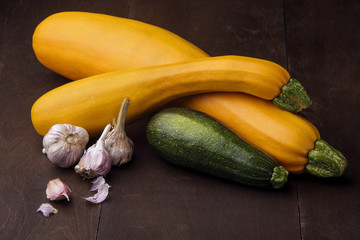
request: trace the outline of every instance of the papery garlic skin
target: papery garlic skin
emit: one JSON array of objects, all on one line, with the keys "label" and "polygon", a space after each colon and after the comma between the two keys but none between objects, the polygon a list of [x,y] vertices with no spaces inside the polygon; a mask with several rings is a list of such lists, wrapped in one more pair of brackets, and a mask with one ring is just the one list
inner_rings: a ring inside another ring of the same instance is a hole
[{"label": "papery garlic skin", "polygon": [[127,111],[130,101],[127,97],[123,101],[118,117],[117,121],[114,125],[114,128],[110,131],[105,140],[105,147],[107,151],[108,151],[112,158],[113,165],[119,166],[128,162],[132,159],[134,149],[134,145],[131,139],[126,135],[125,128],[125,119]]},{"label": "papery garlic skin", "polygon": [[50,180],[47,185],[46,192],[47,198],[52,201],[56,201],[60,200],[67,199],[67,201],[70,201],[69,195],[70,197],[71,192],[70,188],[63,182],[59,179],[61,178],[55,178],[57,179]]},{"label": "papery garlic skin", "polygon": [[101,186],[98,190],[97,188],[97,193],[92,196],[84,198],[86,200],[93,203],[102,203],[107,198],[109,191],[110,186],[108,184]]},{"label": "papery garlic skin", "polygon": [[81,158],[79,162],[75,167],[75,171],[83,177],[86,178],[93,178],[99,176],[103,176],[107,174],[111,170],[112,162],[110,154],[105,150],[104,143],[105,137],[111,129],[111,125],[109,123],[105,128],[101,136],[97,142],[89,148]]},{"label": "papery garlic skin", "polygon": [[84,154],[84,150],[89,140],[89,135],[85,129],[81,127],[70,125],[72,124],[56,124],[51,127],[48,133],[44,136],[43,141],[43,153],[47,155],[48,159],[53,163],[61,167],[66,168],[74,165],[80,158]]},{"label": "papery garlic skin", "polygon": [[90,190],[91,191],[95,191],[100,189],[103,185],[107,184],[103,176],[98,176],[97,178],[92,181],[92,186]]},{"label": "papery garlic skin", "polygon": [[57,214],[58,210],[51,205],[52,204],[46,203],[41,204],[40,206],[37,210],[37,212],[41,211],[42,212],[44,217],[50,217],[50,214]]},{"label": "papery garlic skin", "polygon": [[90,190],[91,191],[97,191],[97,193],[92,196],[84,198],[86,200],[93,203],[101,203],[107,198],[109,191],[110,185],[106,183],[104,178],[101,175],[94,180],[93,179],[92,184],[93,184]]}]

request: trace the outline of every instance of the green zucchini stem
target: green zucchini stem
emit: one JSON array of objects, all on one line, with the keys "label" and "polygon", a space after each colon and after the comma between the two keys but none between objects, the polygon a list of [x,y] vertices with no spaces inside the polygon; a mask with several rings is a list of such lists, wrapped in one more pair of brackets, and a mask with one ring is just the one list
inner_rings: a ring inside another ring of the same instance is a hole
[{"label": "green zucchini stem", "polygon": [[289,82],[286,84],[281,88],[281,92],[277,97],[273,99],[273,103],[278,107],[284,110],[292,112],[299,112],[304,109],[308,108],[312,103],[305,89],[301,83],[297,80],[293,78],[290,78]]},{"label": "green zucchini stem", "polygon": [[273,188],[275,188],[275,189],[283,187],[283,186],[287,181],[288,174],[289,174],[287,170],[282,166],[278,166],[274,168],[273,171],[272,178],[271,176],[270,182]]},{"label": "green zucchini stem", "polygon": [[342,175],[347,165],[347,162],[343,154],[331,146],[324,140],[317,140],[315,143],[315,148],[308,153],[308,158],[309,160],[306,166],[306,171],[310,174],[319,177],[338,177]]}]

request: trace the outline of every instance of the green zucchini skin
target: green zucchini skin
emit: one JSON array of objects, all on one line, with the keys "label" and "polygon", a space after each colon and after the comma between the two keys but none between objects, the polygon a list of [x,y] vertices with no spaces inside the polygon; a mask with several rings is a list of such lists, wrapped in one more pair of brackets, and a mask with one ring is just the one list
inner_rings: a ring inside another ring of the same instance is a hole
[{"label": "green zucchini skin", "polygon": [[[147,140],[159,157],[172,163],[177,165],[235,181],[245,185],[256,187],[265,187],[272,186],[275,188],[282,187],[287,178],[287,171],[283,168],[275,172],[280,173],[281,177],[275,177],[274,168],[278,168],[278,164],[270,157],[242,140],[237,136],[221,124],[209,116],[194,110],[183,108],[167,108],[153,116],[148,125],[146,133]],[[273,181],[278,182],[274,186]]]}]

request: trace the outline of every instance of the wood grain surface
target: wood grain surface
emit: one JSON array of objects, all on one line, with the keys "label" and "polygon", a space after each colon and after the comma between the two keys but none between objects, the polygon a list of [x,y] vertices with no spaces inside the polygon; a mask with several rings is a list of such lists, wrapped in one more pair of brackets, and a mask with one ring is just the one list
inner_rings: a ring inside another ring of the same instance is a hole
[{"label": "wood grain surface", "polygon": [[[360,166],[358,162],[360,145],[359,135],[360,131],[360,79],[360,2],[356,0],[339,1],[303,0],[270,1],[266,0],[229,0],[224,2],[212,0],[185,0],[179,1],[157,0],[105,0],[101,1],[63,0],[15,0],[0,2],[0,214],[0,239],[127,239],[131,240],[164,239],[207,239],[360,239]],[[108,199],[100,205],[88,203],[82,198],[90,195],[91,182],[83,180],[71,169],[61,169],[51,164],[41,152],[42,139],[33,128],[30,117],[31,106],[42,94],[69,81],[47,69],[38,62],[32,50],[32,34],[36,26],[45,18],[53,13],[69,10],[96,12],[135,19],[156,25],[171,31],[194,43],[212,56],[234,54],[260,58],[273,61],[283,66],[304,85],[313,101],[311,108],[300,113],[318,127],[322,137],[345,155],[348,161],[348,167],[343,177],[332,179],[319,179],[306,174],[290,176],[287,185],[279,191],[261,190],[243,186],[235,183],[174,166],[158,158],[146,142],[145,129],[150,116],[127,126],[126,131],[135,144],[134,158],[128,165],[115,169],[105,178],[111,187]],[[59,176],[73,191],[71,202],[52,202],[59,212],[47,219],[36,211],[42,202],[47,202],[45,191],[47,182]]]}]

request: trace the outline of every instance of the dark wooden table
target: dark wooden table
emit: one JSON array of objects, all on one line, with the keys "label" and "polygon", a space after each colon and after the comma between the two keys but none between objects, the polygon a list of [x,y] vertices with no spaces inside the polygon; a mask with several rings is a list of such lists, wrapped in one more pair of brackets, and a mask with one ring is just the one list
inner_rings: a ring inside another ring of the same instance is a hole
[{"label": "dark wooden table", "polygon": [[[266,0],[183,0],[179,1],[159,0],[104,0],[100,1],[42,0],[1,0],[0,5],[0,169],[0,239],[194,239],[360,239],[360,151],[360,78],[360,2],[356,0],[339,1],[335,0],[272,1]],[[235,183],[175,167],[157,158],[147,143],[145,137],[146,118],[127,126],[128,135],[133,139],[136,148],[132,162],[126,166],[115,169],[105,178],[112,187],[108,199],[98,206],[87,202],[81,198],[92,194],[88,191],[92,183],[83,180],[71,169],[60,169],[51,164],[42,153],[42,137],[37,134],[32,126],[30,115],[31,106],[42,94],[69,81],[43,67],[34,56],[31,44],[32,33],[37,25],[50,14],[68,10],[89,11],[136,19],[168,29],[192,42],[213,56],[233,54],[262,58],[276,62],[288,69],[291,75],[302,81],[313,101],[313,106],[301,114],[317,126],[323,138],[347,156],[348,168],[344,176],[336,179],[319,179],[306,174],[290,176],[287,186],[279,191],[265,191],[242,186]],[[46,202],[45,190],[48,180],[59,177],[73,190],[72,201],[52,203],[60,211],[49,219],[35,212],[41,203]]]}]

